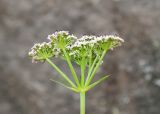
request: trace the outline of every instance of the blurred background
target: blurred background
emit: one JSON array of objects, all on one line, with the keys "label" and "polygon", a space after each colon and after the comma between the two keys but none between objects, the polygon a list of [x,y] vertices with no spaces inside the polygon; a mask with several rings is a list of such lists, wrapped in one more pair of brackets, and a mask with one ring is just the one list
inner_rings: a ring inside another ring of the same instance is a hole
[{"label": "blurred background", "polygon": [[[29,49],[37,42],[47,41],[46,39],[47,35],[59,30],[67,30],[76,35],[81,36],[85,34],[92,35],[116,34],[124,38],[125,42],[123,46],[109,52],[107,56],[105,57],[104,62],[96,77],[97,78],[103,74],[111,74],[111,77],[107,80],[87,93],[87,114],[160,114],[160,0],[0,0],[0,114],[79,114],[79,95],[71,92],[60,86],[53,83],[49,80],[51,77],[58,80],[61,80],[58,73],[53,70],[48,64],[44,63],[32,64],[31,60],[28,56]],[[56,64],[65,71],[69,73],[65,62],[56,59]]]}]

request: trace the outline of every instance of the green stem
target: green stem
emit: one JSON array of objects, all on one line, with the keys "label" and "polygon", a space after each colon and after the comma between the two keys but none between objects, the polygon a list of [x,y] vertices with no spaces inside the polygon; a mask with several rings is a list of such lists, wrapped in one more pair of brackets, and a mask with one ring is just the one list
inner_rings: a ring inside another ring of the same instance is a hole
[{"label": "green stem", "polygon": [[73,77],[78,87],[79,86],[80,88],[80,84],[78,78],[74,69],[70,60],[69,56],[66,51],[67,50],[63,49],[63,52],[66,58],[68,65],[69,66]]},{"label": "green stem", "polygon": [[84,75],[85,71],[85,61],[84,56],[81,63],[81,87],[85,86],[84,85],[85,79],[85,73]]},{"label": "green stem", "polygon": [[90,76],[95,65],[98,59],[98,56],[96,56],[96,57],[91,67],[90,69],[89,67],[89,69],[86,81],[85,86],[89,80]]},{"label": "green stem", "polygon": [[86,86],[88,86],[92,80],[94,76],[100,65],[100,64],[102,61],[107,51],[106,49],[105,51],[103,51],[102,55],[99,60],[94,69],[91,75],[86,83]]},{"label": "green stem", "polygon": [[85,92],[80,92],[80,114],[85,114]]},{"label": "green stem", "polygon": [[89,62],[89,70],[91,68],[92,58],[92,50],[91,48],[89,55],[90,55]]},{"label": "green stem", "polygon": [[62,75],[61,76],[73,87],[76,87],[74,83],[69,79],[67,75],[62,72],[51,60],[47,58],[46,60],[58,73]]}]

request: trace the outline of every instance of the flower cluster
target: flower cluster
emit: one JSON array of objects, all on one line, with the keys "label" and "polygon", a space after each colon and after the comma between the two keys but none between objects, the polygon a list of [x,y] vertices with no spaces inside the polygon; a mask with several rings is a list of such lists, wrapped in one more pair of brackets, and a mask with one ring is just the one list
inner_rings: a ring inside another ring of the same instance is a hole
[{"label": "flower cluster", "polygon": [[[46,60],[61,76],[67,83],[67,84],[52,79],[50,80],[61,85],[77,93],[77,92],[80,93],[80,104],[81,114],[85,114],[85,93],[109,77],[108,75],[104,76],[93,83],[94,82],[92,82],[97,71],[103,61],[103,59],[108,50],[109,50],[121,45],[122,42],[125,42],[119,37],[110,35],[106,36],[83,36],[80,38],[78,38],[74,36],[69,34],[69,32],[65,31],[58,31],[60,32],[56,32],[53,34],[48,36],[49,42],[38,43],[34,45],[28,55],[32,57],[33,62],[44,61]],[[69,76],[62,71],[57,65],[50,59],[54,57],[59,57],[63,59],[67,62],[73,78],[73,80],[71,80]],[[78,76],[73,66],[71,61],[75,62],[79,65],[81,70],[81,74],[79,75]]]},{"label": "flower cluster", "polygon": [[77,64],[81,64],[81,62],[85,62],[88,66],[89,62],[90,60],[92,65],[92,63],[96,57],[97,57],[101,58],[100,57],[103,52],[103,51],[115,48],[115,47],[120,46],[123,41],[124,43],[124,40],[116,36],[108,35],[110,36],[102,36],[98,37],[94,36],[82,36],[81,38],[77,39],[75,43],[74,44],[67,47],[68,50],[72,60],[76,62]]},{"label": "flower cluster", "polygon": [[50,58],[55,56],[54,52],[53,48],[54,50],[54,48],[51,42],[45,43],[47,42],[43,42],[43,43],[40,44],[40,43],[35,44],[31,49],[30,53],[29,51],[29,57],[30,55],[33,59],[33,61],[42,61],[46,59],[46,58]]},{"label": "flower cluster", "polygon": [[48,36],[49,41],[47,44],[46,42],[39,44],[39,43],[34,45],[29,53],[29,55],[34,59],[32,60],[40,61],[44,60],[48,58],[55,57],[59,56],[64,57],[63,49],[64,50],[66,50],[71,60],[77,63],[77,64],[81,64],[82,60],[84,62],[85,60],[85,64],[89,64],[89,62],[93,62],[93,61],[97,56],[100,57],[103,51],[115,48],[115,47],[120,46],[123,41],[124,43],[123,39],[119,38],[120,37],[110,35],[106,36],[98,36],[100,37],[92,36],[82,36],[82,37],[78,39],[78,38],[74,36],[69,34],[69,32],[65,31],[58,31],[60,32],[56,32],[53,34]]},{"label": "flower cluster", "polygon": [[67,46],[72,44],[72,43],[78,38],[73,35],[69,35],[69,32],[67,31],[58,31],[60,32],[56,32],[53,34],[48,36],[48,38],[50,41],[51,42],[54,44],[55,48],[63,49]]}]

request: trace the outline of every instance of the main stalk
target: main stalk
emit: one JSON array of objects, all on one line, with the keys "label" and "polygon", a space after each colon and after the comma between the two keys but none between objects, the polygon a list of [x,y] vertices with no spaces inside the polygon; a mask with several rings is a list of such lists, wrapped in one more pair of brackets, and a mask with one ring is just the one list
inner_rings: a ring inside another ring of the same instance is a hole
[{"label": "main stalk", "polygon": [[85,114],[85,92],[80,92],[80,114]]}]

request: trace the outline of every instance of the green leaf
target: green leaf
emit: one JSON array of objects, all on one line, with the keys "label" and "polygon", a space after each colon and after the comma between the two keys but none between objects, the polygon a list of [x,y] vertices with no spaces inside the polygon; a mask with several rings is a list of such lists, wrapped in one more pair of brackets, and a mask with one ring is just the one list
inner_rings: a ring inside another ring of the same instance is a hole
[{"label": "green leaf", "polygon": [[106,76],[105,76],[101,78],[97,81],[90,85],[86,87],[86,91],[87,91],[94,87],[109,77],[109,75],[108,75]]},{"label": "green leaf", "polygon": [[79,92],[76,88],[70,87],[60,82],[53,79],[49,79],[52,81],[62,86],[75,92]]}]

